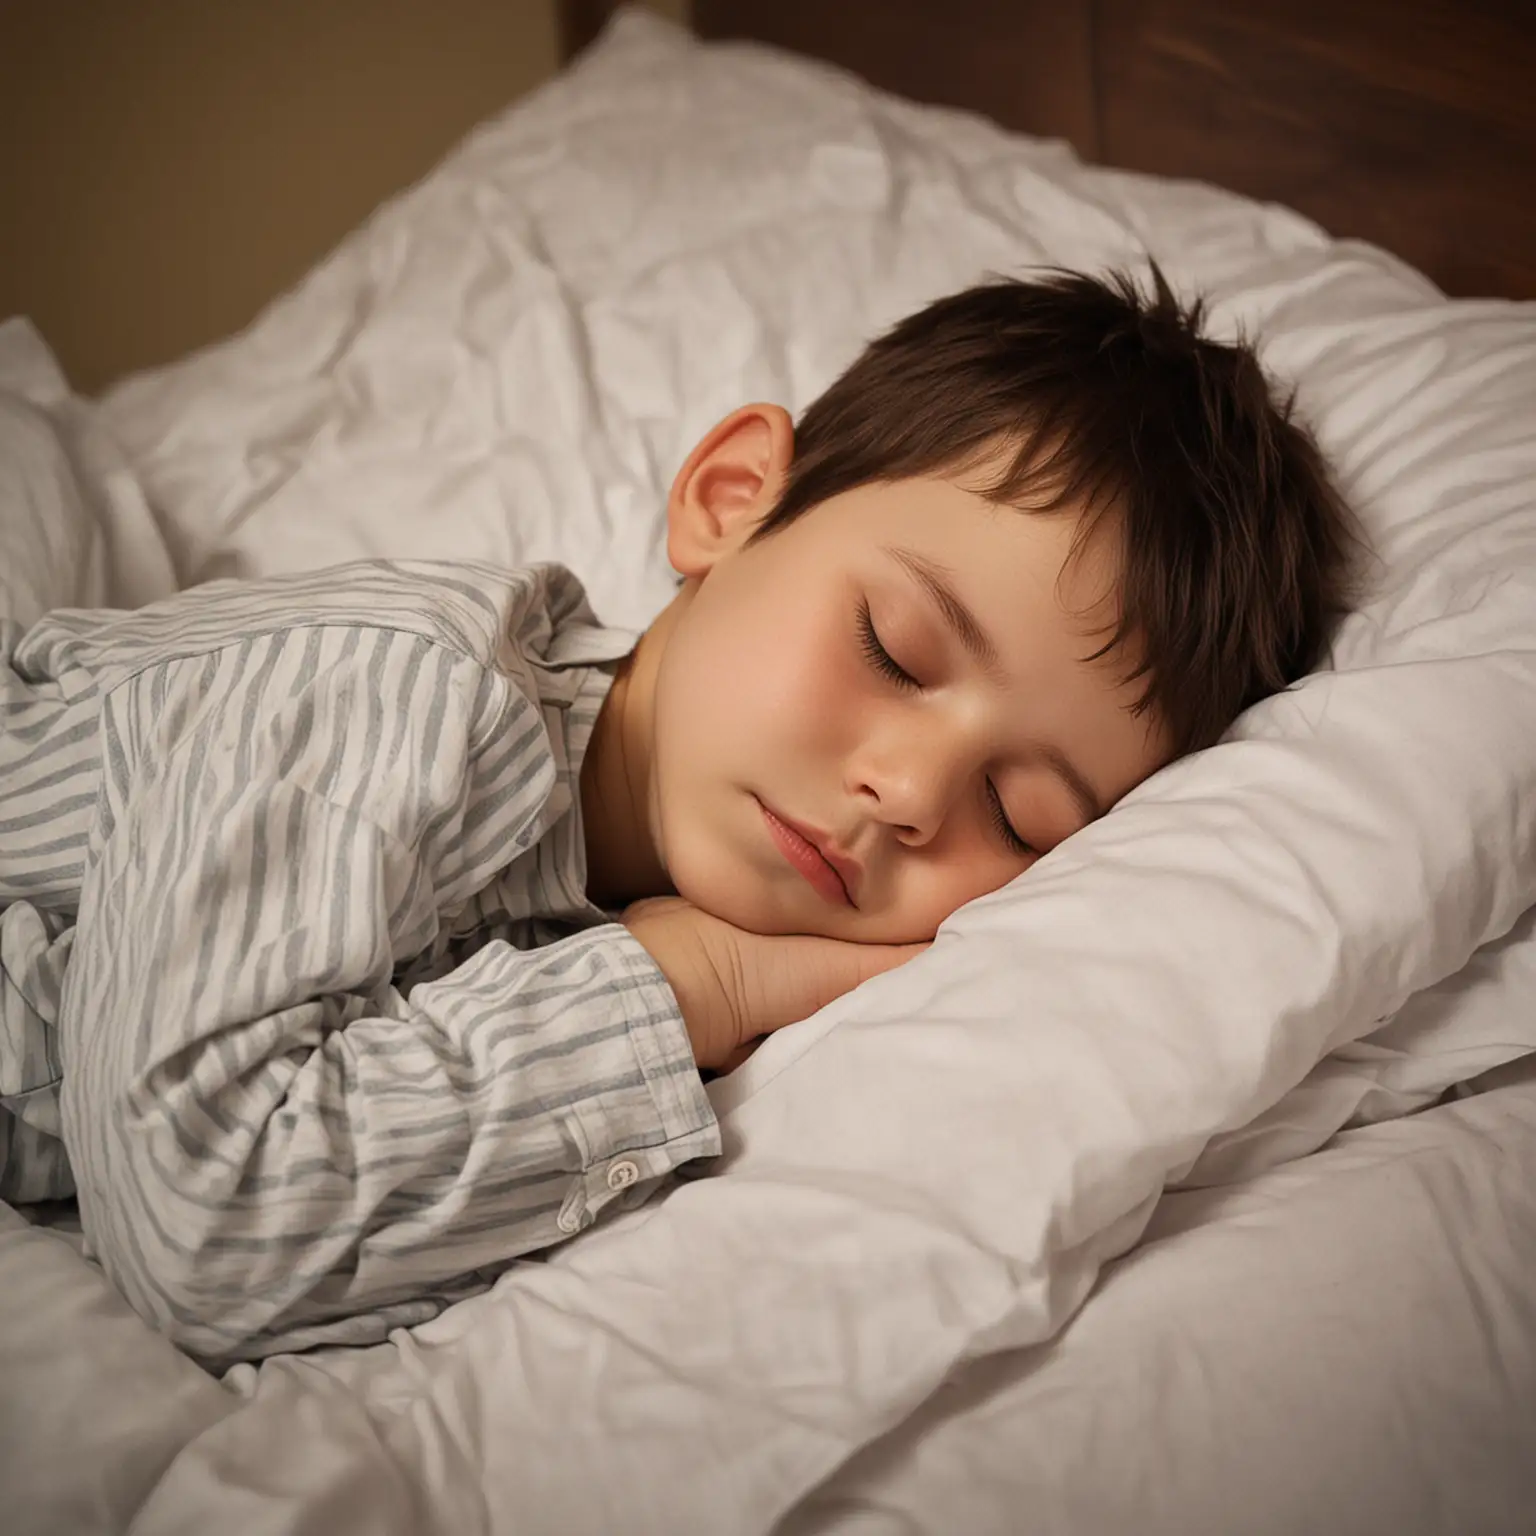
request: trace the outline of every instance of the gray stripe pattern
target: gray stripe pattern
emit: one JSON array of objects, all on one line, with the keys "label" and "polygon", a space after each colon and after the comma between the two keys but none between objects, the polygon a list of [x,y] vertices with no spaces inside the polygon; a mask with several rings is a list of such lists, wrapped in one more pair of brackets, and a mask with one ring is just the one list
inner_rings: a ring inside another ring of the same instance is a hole
[{"label": "gray stripe pattern", "polygon": [[558,566],[510,572],[479,564],[371,562],[272,581],[211,583],[135,612],[71,610],[0,630],[0,1196],[17,1202],[77,1195],[88,1249],[140,1313],[211,1365],[324,1342],[369,1342],[487,1284],[511,1260],[578,1231],[615,1198],[605,1176],[614,1158],[634,1163],[641,1192],[684,1160],[718,1152],[718,1132],[669,988],[645,951],[585,898],[578,768],[626,636],[599,629],[574,578]]}]

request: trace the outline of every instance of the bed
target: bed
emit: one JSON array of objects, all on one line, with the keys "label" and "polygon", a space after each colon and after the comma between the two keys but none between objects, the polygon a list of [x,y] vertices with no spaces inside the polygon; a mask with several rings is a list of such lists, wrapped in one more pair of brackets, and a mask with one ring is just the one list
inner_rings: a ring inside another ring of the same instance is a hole
[{"label": "bed", "polygon": [[655,509],[672,467],[711,420],[755,395],[801,408],[871,333],[926,298],[996,269],[1161,263],[1176,286],[1208,294],[1214,328],[1251,333],[1322,439],[1377,546],[1377,575],[1321,673],[1248,714],[1219,746],[1157,777],[1013,887],[960,913],[928,955],[781,1034],[712,1088],[725,1157],[433,1320],[368,1349],[315,1351],[209,1377],[135,1319],[79,1253],[65,1214],[0,1211],[0,1486],[17,1532],[1113,1533],[1512,1534],[1531,1530],[1536,1471],[1536,355],[1535,44],[1515,5],[1220,6],[1199,0],[693,5],[697,39],[650,15],[571,1],[563,11],[572,67],[467,140],[236,338],[82,401],[24,322],[0,327],[0,600],[9,614],[65,602],[138,602],[219,574],[289,571],[367,553],[568,559],[609,621],[641,626],[670,591]]}]

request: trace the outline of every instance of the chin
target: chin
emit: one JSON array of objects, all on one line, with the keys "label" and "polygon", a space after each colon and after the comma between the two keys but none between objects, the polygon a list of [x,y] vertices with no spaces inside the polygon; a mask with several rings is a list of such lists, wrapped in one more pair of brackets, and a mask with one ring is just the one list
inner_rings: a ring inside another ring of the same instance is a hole
[{"label": "chin", "polygon": [[847,936],[834,932],[835,922],[817,924],[810,912],[792,910],[780,890],[737,865],[723,870],[714,859],[691,860],[684,855],[669,863],[669,873],[676,894],[698,909],[748,932],[765,935],[812,934],[831,937]]},{"label": "chin", "polygon": [[884,944],[927,943],[935,937],[936,927],[916,929],[910,926],[861,924],[855,911],[818,910],[811,902],[792,910],[771,889],[738,879],[731,881],[690,880],[685,876],[674,879],[677,893],[694,906],[745,931],[766,936],[813,936],[852,942]]},{"label": "chin", "polygon": [[673,879],[677,894],[694,906],[745,931],[765,935],[787,935],[826,931],[808,927],[804,919],[779,910],[766,891],[743,879],[727,880],[689,877],[688,872],[674,872]]}]

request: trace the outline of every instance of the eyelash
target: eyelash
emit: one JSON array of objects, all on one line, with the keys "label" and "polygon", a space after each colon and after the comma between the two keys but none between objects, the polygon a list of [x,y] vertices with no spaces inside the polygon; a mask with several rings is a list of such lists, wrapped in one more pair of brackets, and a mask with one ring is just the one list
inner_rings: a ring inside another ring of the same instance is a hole
[{"label": "eyelash", "polygon": [[916,679],[896,662],[882,644],[875,629],[867,599],[861,599],[858,608],[858,623],[861,645],[865,657],[874,669],[889,680],[904,688],[915,689],[921,686]]},{"label": "eyelash", "polygon": [[[861,598],[858,608],[858,625],[861,648],[866,659],[875,671],[896,685],[905,689],[920,689],[920,683],[893,658],[881,642],[875,628],[867,600]],[[1009,822],[994,784],[989,779],[986,786],[986,796],[991,819],[1001,839],[1014,854],[1024,856],[1033,853],[1033,848],[1019,836]]]},{"label": "eyelash", "polygon": [[1032,846],[1020,838],[1009,822],[995,786],[989,779],[986,788],[986,792],[992,819],[1000,835],[1011,851],[1020,856],[1027,856],[1035,851]]}]

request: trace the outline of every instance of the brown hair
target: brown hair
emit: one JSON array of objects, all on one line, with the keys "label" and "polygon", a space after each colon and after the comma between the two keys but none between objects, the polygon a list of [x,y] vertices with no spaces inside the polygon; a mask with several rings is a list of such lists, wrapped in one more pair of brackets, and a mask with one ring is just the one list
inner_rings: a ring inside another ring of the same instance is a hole
[{"label": "brown hair", "polygon": [[1155,264],[1149,296],[1124,272],[1101,279],[1071,271],[985,284],[933,303],[879,338],[803,413],[784,492],[755,537],[764,537],[833,496],[870,483],[972,470],[1006,453],[1006,466],[983,490],[990,499],[1032,511],[1086,509],[1076,547],[1112,512],[1123,552],[1118,619],[1096,658],[1131,643],[1136,661],[1127,680],[1146,679],[1135,712],[1154,710],[1179,754],[1212,744],[1247,705],[1299,678],[1321,660],[1333,621],[1344,610],[1354,526],[1311,435],[1292,415],[1292,399],[1276,400],[1250,345],[1218,343],[1201,335],[1202,302],[1182,307]]}]

